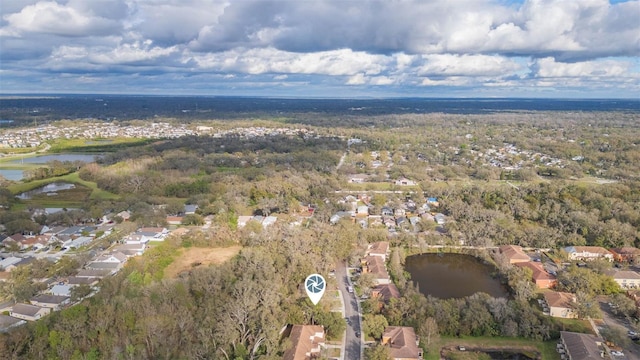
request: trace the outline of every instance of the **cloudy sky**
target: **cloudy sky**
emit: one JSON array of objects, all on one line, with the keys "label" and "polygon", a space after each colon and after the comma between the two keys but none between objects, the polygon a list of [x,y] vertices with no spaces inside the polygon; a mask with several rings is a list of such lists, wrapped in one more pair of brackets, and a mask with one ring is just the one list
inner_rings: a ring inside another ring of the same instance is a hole
[{"label": "cloudy sky", "polygon": [[640,1],[575,0],[168,0],[2,0],[0,7],[0,93],[89,93],[239,95],[306,97],[414,96],[419,97],[579,97],[640,98]]}]

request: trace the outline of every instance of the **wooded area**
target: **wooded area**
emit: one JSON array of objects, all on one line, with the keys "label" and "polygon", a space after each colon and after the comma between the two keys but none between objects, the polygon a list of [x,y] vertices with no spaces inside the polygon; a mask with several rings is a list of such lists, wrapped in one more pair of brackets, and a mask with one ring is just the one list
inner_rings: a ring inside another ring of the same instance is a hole
[{"label": "wooded area", "polygon": [[[288,344],[280,339],[279,330],[286,324],[322,324],[330,339],[342,335],[345,320],[325,307],[312,307],[300,286],[308,273],[327,273],[341,260],[356,261],[368,243],[390,241],[394,250],[387,266],[403,297],[380,309],[373,299],[365,302],[365,333],[377,338],[386,324],[412,326],[423,342],[438,336],[503,336],[545,340],[558,336],[558,326],[529,305],[535,293],[524,271],[501,269],[514,297],[508,300],[477,294],[467,298],[442,300],[421,295],[403,270],[404,256],[428,245],[466,245],[483,247],[506,244],[555,249],[571,245],[594,245],[607,247],[640,246],[640,130],[636,114],[543,112],[481,115],[411,114],[350,117],[328,123],[317,114],[289,123],[262,121],[265,126],[312,129],[319,136],[287,135],[261,137],[223,136],[185,136],[122,149],[102,156],[98,163],[85,164],[77,171],[80,178],[116,195],[117,199],[90,199],[78,210],[32,218],[7,189],[0,189],[0,220],[7,233],[39,230],[41,226],[92,222],[104,215],[128,210],[137,226],[165,226],[167,217],[181,212],[185,204],[199,205],[188,224],[201,225],[203,216],[212,218],[211,227],[196,234],[173,237],[131,262],[114,277],[103,279],[98,294],[77,305],[0,336],[0,348],[5,358],[98,359],[108,358],[279,359]],[[439,230],[423,224],[419,231],[391,235],[383,228],[363,228],[346,220],[330,226],[330,216],[346,208],[337,190],[349,190],[351,174],[368,174],[371,186],[382,182],[398,193],[370,192],[373,208],[396,205],[409,198],[420,204],[428,197],[438,198],[437,210],[451,219]],[[205,247],[243,245],[239,255],[224,264],[197,267],[173,280],[162,273],[179,247]],[[607,288],[607,280],[597,280],[602,268],[578,268],[564,274],[569,292],[583,290],[585,298],[618,292]],[[238,229],[238,215],[278,215],[278,223],[267,228],[250,223]],[[33,282],[23,281],[24,288],[1,287],[5,293],[27,298],[37,291]],[[65,164],[51,164],[50,170],[33,172],[36,178],[55,176]],[[290,226],[311,204],[314,214],[300,226]],[[407,188],[390,184],[401,176],[417,183]],[[211,127],[224,126],[213,121],[204,123]]]}]

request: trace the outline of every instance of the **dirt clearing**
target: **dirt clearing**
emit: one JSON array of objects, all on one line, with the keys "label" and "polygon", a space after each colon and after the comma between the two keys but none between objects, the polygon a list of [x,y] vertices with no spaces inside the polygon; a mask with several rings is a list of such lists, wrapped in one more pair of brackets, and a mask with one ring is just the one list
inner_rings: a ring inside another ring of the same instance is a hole
[{"label": "dirt clearing", "polygon": [[242,246],[230,246],[232,247],[216,248],[204,248],[194,247],[183,249],[173,262],[165,269],[165,276],[169,278],[175,278],[179,273],[199,267],[207,266],[210,264],[219,264],[228,260],[237,254],[241,250]]}]

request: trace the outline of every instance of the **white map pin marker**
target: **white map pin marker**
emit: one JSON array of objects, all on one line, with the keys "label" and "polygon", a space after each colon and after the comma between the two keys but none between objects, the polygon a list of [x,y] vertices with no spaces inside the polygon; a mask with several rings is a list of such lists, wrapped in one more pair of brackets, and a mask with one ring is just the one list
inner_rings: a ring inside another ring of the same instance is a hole
[{"label": "white map pin marker", "polygon": [[306,278],[305,282],[305,286],[306,292],[311,301],[315,306],[319,302],[323,295],[325,291],[326,287],[326,281],[321,275],[317,274],[311,274]]}]

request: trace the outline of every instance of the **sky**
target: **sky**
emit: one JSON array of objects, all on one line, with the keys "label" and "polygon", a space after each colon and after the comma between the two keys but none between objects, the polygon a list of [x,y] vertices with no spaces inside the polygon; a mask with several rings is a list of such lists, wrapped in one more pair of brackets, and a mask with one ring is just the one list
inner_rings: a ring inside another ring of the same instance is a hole
[{"label": "sky", "polygon": [[300,97],[486,97],[571,98],[640,98],[640,1],[572,0],[230,0],[2,0],[0,7],[0,94],[25,93],[75,93]]}]

